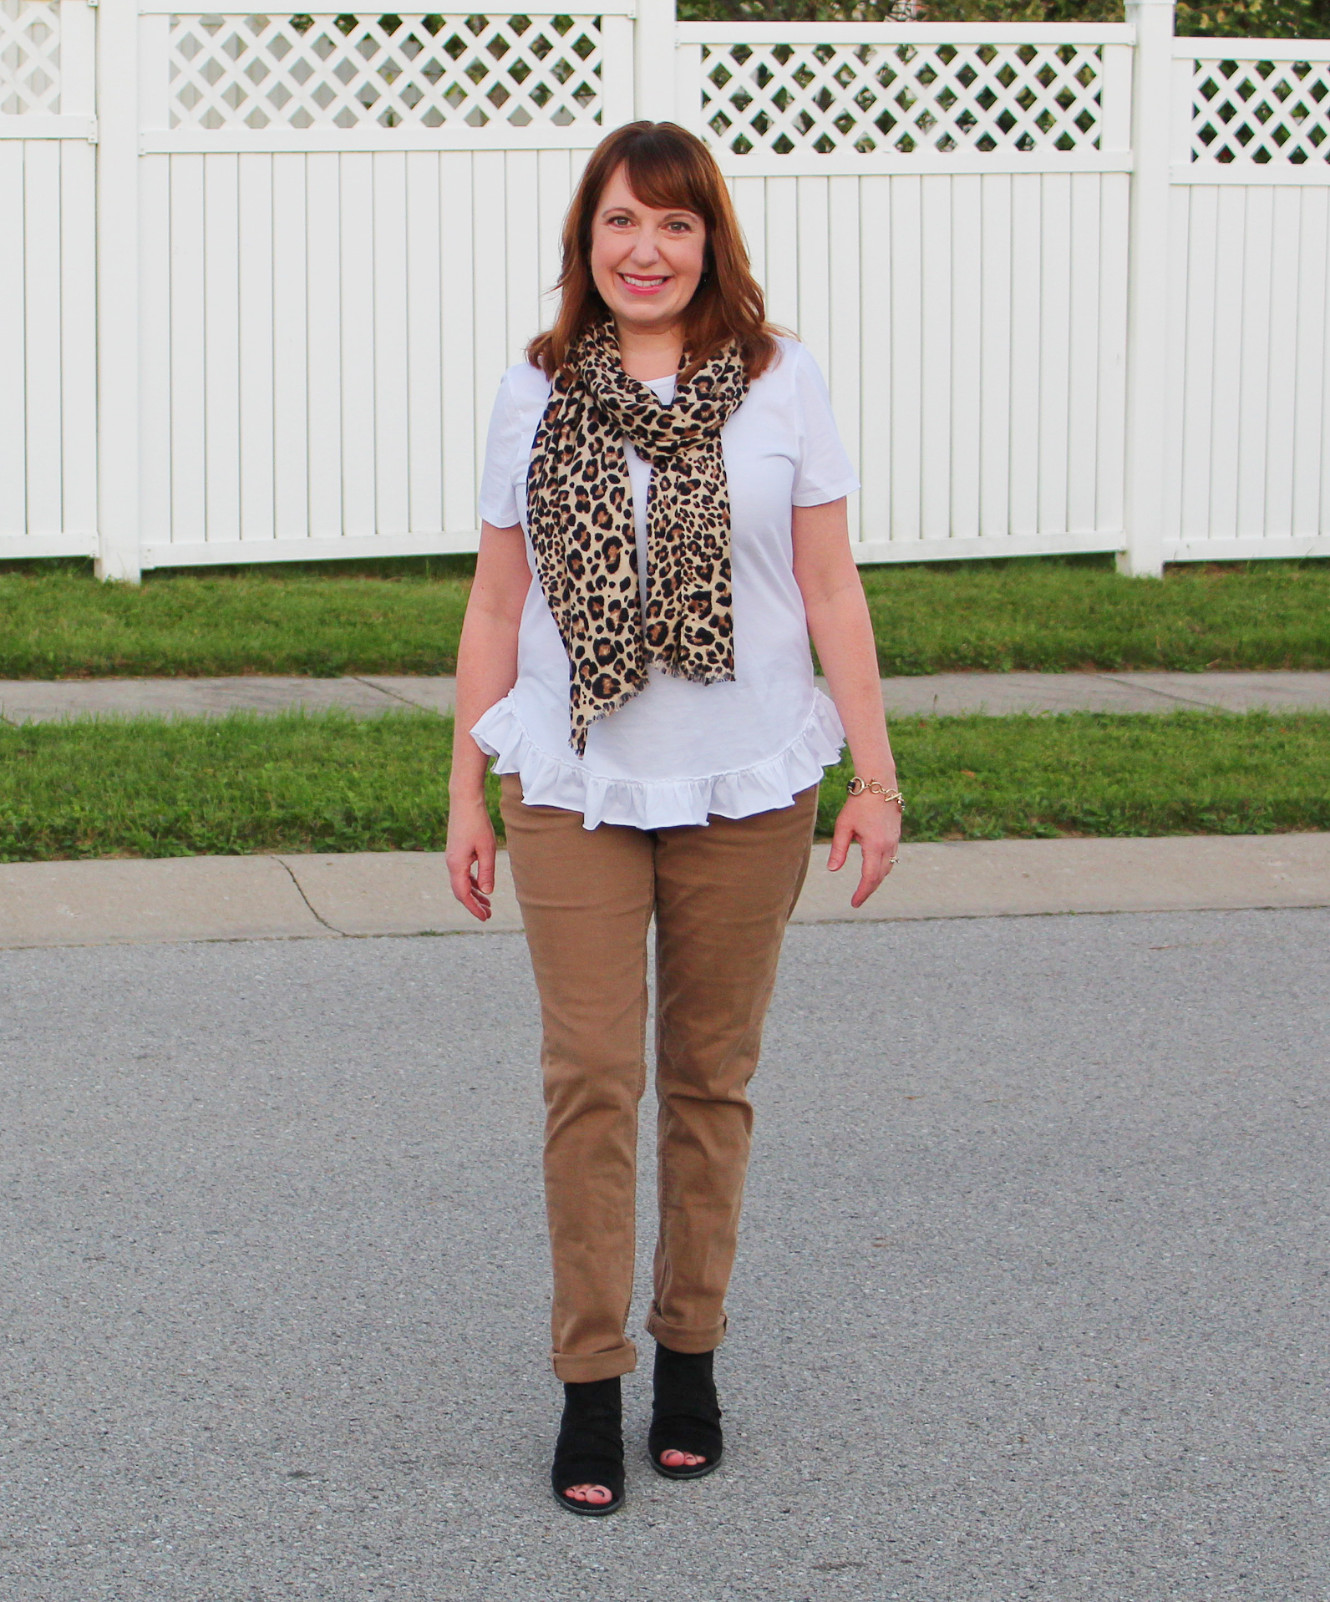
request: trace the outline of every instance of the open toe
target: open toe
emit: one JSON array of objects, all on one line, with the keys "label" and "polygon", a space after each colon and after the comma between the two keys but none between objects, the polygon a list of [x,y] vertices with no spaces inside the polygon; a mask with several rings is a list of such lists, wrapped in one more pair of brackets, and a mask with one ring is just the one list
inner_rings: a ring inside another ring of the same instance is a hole
[{"label": "open toe", "polygon": [[[551,1484],[556,1501],[569,1512],[582,1516],[607,1516],[623,1506],[625,1485],[620,1379],[575,1384],[565,1384],[565,1404],[551,1472]],[[605,1493],[591,1501],[592,1492]]]},{"label": "open toe", "polygon": [[[648,1438],[648,1452],[653,1469],[663,1477],[679,1480],[698,1479],[717,1469],[723,1455],[722,1412],[718,1402],[713,1371],[714,1353],[685,1354],[657,1345],[653,1382],[653,1416]],[[666,1457],[694,1458],[696,1462],[668,1463]]]}]

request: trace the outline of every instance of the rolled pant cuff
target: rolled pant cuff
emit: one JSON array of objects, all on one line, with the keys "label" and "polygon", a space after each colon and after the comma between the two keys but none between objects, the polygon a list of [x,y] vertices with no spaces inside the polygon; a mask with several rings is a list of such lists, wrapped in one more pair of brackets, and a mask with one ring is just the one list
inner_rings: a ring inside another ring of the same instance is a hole
[{"label": "rolled pant cuff", "polygon": [[614,1378],[633,1372],[637,1364],[636,1346],[626,1339],[623,1345],[610,1351],[586,1355],[562,1355],[556,1352],[551,1355],[556,1376],[563,1383],[585,1383]]},{"label": "rolled pant cuff", "polygon": [[724,1320],[708,1328],[686,1328],[672,1324],[653,1311],[648,1314],[645,1324],[646,1331],[658,1342],[673,1351],[685,1354],[699,1354],[714,1350],[721,1344],[726,1332],[726,1324]]}]

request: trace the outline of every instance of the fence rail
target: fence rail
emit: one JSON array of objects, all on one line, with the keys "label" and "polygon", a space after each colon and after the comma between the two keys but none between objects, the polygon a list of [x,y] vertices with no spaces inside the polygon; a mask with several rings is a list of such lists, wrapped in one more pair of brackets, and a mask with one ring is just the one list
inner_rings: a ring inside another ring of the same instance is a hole
[{"label": "fence rail", "polygon": [[864,485],[851,510],[857,555],[867,562],[1112,550],[1129,572],[1156,573],[1163,561],[1330,554],[1330,365],[1326,360],[1330,248],[1330,42],[1174,39],[1170,0],[1129,0],[1124,25],[677,22],[671,0],[611,0],[576,13],[182,12],[168,0],[0,0],[0,557],[93,554],[103,575],[133,578],[146,567],[474,549],[476,476],[497,376],[551,315],[561,219],[587,154],[606,130],[636,116],[675,118],[707,140],[728,177],[773,320],[800,332],[821,362]]}]

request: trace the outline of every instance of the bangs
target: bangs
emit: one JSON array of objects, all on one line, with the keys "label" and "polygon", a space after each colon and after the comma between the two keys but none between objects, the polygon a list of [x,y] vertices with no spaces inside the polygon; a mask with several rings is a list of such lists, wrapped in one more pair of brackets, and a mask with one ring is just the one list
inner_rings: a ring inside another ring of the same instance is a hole
[{"label": "bangs", "polygon": [[661,210],[687,210],[703,218],[710,228],[716,220],[710,173],[677,140],[645,133],[626,147],[622,159],[628,186],[639,201],[650,207]]}]

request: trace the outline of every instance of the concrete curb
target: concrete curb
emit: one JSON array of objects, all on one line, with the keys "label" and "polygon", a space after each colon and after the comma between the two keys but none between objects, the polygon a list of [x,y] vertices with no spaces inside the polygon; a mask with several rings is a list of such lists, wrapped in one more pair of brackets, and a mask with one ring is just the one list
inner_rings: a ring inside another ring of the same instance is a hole
[{"label": "concrete curb", "polygon": [[0,947],[88,945],[174,941],[283,938],[334,933],[317,921],[287,867],[273,856],[7,864],[0,867]]},{"label": "concrete curb", "polygon": [[[441,853],[365,853],[355,854],[0,864],[0,948],[234,940],[351,937],[517,931],[522,926],[505,855],[501,855],[493,918],[482,926],[453,901]],[[1025,840],[906,845],[889,883],[858,912],[848,905],[857,878],[852,864],[835,876],[826,872],[827,845],[819,844],[795,922],[862,922],[1048,914],[1222,910],[1330,906],[1330,833],[1267,836]]]}]

